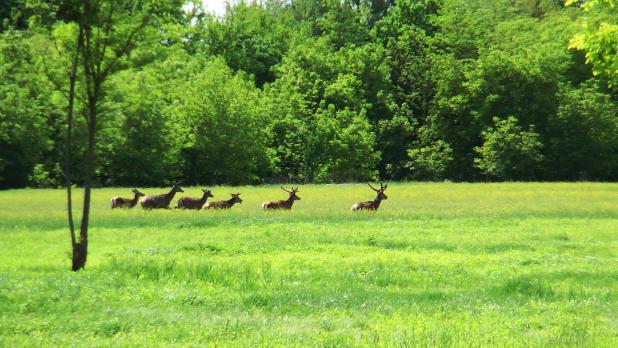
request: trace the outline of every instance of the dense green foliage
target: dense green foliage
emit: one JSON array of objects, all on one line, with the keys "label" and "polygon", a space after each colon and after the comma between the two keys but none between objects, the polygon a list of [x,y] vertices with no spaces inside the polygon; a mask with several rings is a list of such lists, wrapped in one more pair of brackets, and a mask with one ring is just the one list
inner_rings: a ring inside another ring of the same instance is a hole
[{"label": "dense green foliage", "polygon": [[[228,211],[177,211],[110,210],[110,198],[115,195],[128,196],[131,189],[94,189],[90,253],[86,269],[77,273],[69,271],[70,258],[63,190],[9,190],[0,192],[0,346],[9,347],[86,345],[99,346],[338,347],[618,347],[618,300],[617,185],[581,183],[537,184],[508,183],[490,184],[390,184],[378,213],[351,213],[352,202],[373,198],[374,193],[365,185],[300,185],[299,200],[290,212],[262,212],[260,202],[288,196],[277,185],[250,187],[212,187],[215,199],[228,198],[228,192],[242,192],[245,201]],[[187,196],[201,196],[201,187],[184,188]],[[158,194],[166,189],[143,188],[144,194]]]},{"label": "dense green foliage", "polygon": [[567,4],[576,4],[581,5],[586,11],[598,11],[606,16],[600,17],[593,17],[585,27],[584,31],[576,35],[571,42],[571,47],[586,51],[586,61],[592,64],[594,73],[603,76],[608,79],[609,85],[618,88],[618,1],[614,0],[588,0],[581,2],[577,0],[568,0]]},{"label": "dense green foliage", "polygon": [[[616,58],[616,1],[510,0],[304,0],[282,1],[273,0],[256,3],[239,2],[221,18],[202,13],[198,1],[193,10],[179,2],[152,1],[157,16],[139,34],[130,56],[122,59],[102,85],[96,152],[96,181],[101,185],[158,185],[180,180],[189,183],[255,183],[273,181],[338,182],[373,179],[416,180],[618,180],[618,104]],[[0,187],[55,186],[61,181],[63,114],[66,106],[68,60],[74,38],[69,1],[13,0],[0,4]],[[76,116],[74,153],[85,153],[85,121]],[[85,113],[85,81],[79,77],[77,115]],[[73,171],[78,183],[83,170],[77,157]],[[113,31],[120,41],[126,28]]]}]

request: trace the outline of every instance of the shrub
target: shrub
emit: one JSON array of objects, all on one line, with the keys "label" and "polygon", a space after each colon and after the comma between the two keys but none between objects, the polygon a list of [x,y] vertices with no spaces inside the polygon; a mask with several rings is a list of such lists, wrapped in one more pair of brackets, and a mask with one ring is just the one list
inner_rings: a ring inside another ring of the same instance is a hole
[{"label": "shrub", "polygon": [[530,130],[526,131],[518,124],[518,120],[511,116],[503,120],[494,117],[494,126],[486,128],[481,134],[483,141],[483,145],[475,148],[475,152],[480,156],[474,160],[475,166],[485,174],[498,179],[507,180],[513,180],[534,179],[537,175],[544,157],[541,153],[542,144],[539,139],[539,135],[534,131],[534,126],[530,126]]}]

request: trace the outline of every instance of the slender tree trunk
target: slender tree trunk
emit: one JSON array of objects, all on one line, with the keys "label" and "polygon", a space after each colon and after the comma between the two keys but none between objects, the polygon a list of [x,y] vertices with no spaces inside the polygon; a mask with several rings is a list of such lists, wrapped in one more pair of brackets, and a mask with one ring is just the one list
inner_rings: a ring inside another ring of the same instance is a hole
[{"label": "slender tree trunk", "polygon": [[92,66],[92,58],[91,43],[92,45],[91,29],[89,21],[92,13],[92,9],[88,0],[83,0],[83,16],[79,23],[80,34],[84,41],[82,46],[81,53],[83,57],[82,63],[84,68],[85,87],[87,94],[87,105],[88,109],[85,115],[87,123],[87,136],[88,138],[86,156],[84,164],[84,193],[82,214],[80,226],[79,241],[74,245],[73,252],[73,270],[77,271],[84,268],[87,260],[88,246],[88,234],[91,194],[94,153],[94,148],[96,125],[96,110],[99,87],[99,81]]},{"label": "slender tree trunk", "polygon": [[71,159],[72,137],[73,118],[75,94],[75,85],[77,77],[77,69],[79,62],[80,51],[83,43],[83,38],[82,31],[79,30],[75,54],[73,59],[69,76],[69,89],[67,113],[67,125],[65,151],[65,163],[64,174],[66,183],[67,199],[67,205],[68,223],[70,232],[72,252],[73,254],[72,270],[75,271],[79,270],[82,266],[78,267],[79,263],[76,263],[76,256],[81,254],[79,251],[80,248],[75,235],[74,221],[72,211],[72,196]]},{"label": "slender tree trunk", "polygon": [[[82,219],[80,226],[80,234],[79,243],[77,243],[77,248],[74,248],[73,267],[74,270],[78,270],[84,267],[87,260],[88,244],[88,233],[90,206],[91,198],[92,178],[94,155],[94,151],[96,124],[96,108],[97,96],[94,96],[88,100],[89,107],[88,114],[88,138],[87,151],[85,163],[84,186],[84,193]],[[98,88],[94,87],[96,91]]]}]

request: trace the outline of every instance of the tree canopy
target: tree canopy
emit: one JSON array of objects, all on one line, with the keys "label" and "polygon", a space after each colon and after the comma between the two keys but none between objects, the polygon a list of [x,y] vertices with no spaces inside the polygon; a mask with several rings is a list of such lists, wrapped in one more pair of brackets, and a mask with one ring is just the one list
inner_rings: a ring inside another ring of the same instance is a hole
[{"label": "tree canopy", "polygon": [[[343,182],[375,179],[402,180],[618,180],[618,87],[617,5],[614,0],[515,0],[271,0],[236,3],[221,17],[203,12],[200,2],[150,1],[146,12],[125,0],[122,11],[110,11],[111,1],[101,8],[102,23],[95,23],[89,41],[95,59],[78,70],[90,69],[106,74],[99,87],[84,79],[77,79],[76,90],[72,174],[79,184],[86,175],[79,162],[88,151],[88,123],[89,95],[98,94],[93,182],[99,185],[163,185],[177,181],[193,184],[229,183],[234,184],[280,181],[309,182]],[[72,1],[12,0],[0,4],[0,188],[31,186],[41,187],[61,185],[65,123],[67,63],[76,39]],[[114,27],[104,27],[105,13],[114,13]],[[130,48],[122,45],[133,34]]]}]

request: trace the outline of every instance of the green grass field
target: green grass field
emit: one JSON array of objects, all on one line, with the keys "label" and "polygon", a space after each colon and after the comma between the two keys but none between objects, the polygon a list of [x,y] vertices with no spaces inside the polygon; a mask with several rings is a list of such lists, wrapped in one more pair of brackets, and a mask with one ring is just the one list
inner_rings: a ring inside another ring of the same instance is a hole
[{"label": "green grass field", "polygon": [[[567,183],[551,184],[389,184],[388,197],[377,213],[350,213],[353,201],[373,199],[374,193],[365,185],[302,185],[292,212],[263,212],[258,208],[263,200],[287,197],[277,186],[213,188],[215,199],[227,199],[230,192],[241,191],[245,202],[229,211],[175,211],[111,210],[109,200],[113,195],[131,196],[129,188],[94,190],[89,257],[86,270],[76,273],[70,272],[70,240],[65,218],[65,193],[61,190],[16,190],[0,192],[0,346],[232,346],[437,346],[460,347],[493,346],[552,347],[561,346],[618,347],[618,184]],[[200,187],[185,188],[186,195],[199,196]],[[147,194],[161,193],[165,189],[142,189]]]}]

